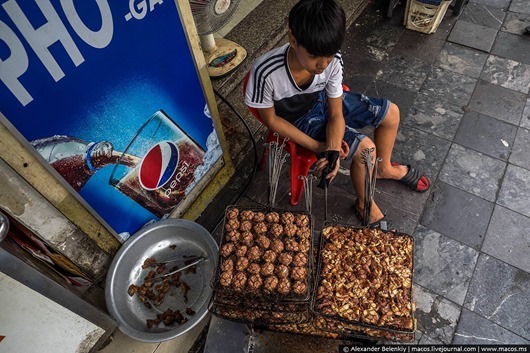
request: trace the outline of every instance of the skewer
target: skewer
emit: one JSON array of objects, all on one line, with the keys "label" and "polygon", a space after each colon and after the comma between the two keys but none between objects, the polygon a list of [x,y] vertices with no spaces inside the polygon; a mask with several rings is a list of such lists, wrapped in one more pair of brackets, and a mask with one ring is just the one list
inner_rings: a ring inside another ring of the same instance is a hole
[{"label": "skewer", "polygon": [[300,179],[302,179],[304,186],[304,194],[306,209],[306,211],[310,213],[311,215],[312,207],[312,188],[313,180],[317,179],[316,175],[310,174],[306,175],[308,176],[299,176]]},{"label": "skewer", "polygon": [[279,179],[284,162],[285,163],[286,159],[289,154],[284,149],[285,144],[288,140],[288,138],[283,138],[281,145],[279,141],[280,139],[278,134],[274,132],[274,136],[276,136],[276,140],[269,143],[266,147],[268,150],[268,168],[269,190],[269,202],[271,207],[275,207],[276,201],[276,196]]}]

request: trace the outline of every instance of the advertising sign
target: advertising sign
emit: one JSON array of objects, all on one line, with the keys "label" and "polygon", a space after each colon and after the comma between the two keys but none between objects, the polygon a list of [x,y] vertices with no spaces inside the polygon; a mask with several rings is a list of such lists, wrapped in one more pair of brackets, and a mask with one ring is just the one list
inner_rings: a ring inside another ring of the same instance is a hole
[{"label": "advertising sign", "polygon": [[46,163],[50,165],[114,231],[133,233],[148,221],[166,217],[178,207],[217,163],[221,163],[222,150],[209,112],[201,83],[175,3],[170,0],[31,0],[0,0],[0,111]]}]

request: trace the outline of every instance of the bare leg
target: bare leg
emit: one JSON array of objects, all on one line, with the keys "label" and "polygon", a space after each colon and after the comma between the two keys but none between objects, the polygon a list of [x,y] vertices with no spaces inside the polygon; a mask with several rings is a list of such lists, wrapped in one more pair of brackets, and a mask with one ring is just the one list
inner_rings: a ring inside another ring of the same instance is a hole
[{"label": "bare leg", "polygon": [[[361,157],[361,153],[366,149],[375,147],[373,142],[368,138],[364,138],[361,142],[352,160],[350,167],[350,173],[354,189],[358,197],[356,207],[363,215],[364,205],[365,178],[366,168]],[[384,215],[373,200],[370,218],[370,223],[374,223],[383,218]],[[370,172],[370,178],[374,169],[373,168]],[[375,158],[375,152],[371,154]]]},{"label": "bare leg", "polygon": [[391,158],[397,133],[399,127],[400,117],[399,108],[392,102],[387,113],[387,114],[382,122],[374,132],[374,140],[377,151],[377,155],[382,159],[378,166],[377,177],[383,179],[393,179],[400,180],[407,172],[406,166],[391,166]]}]

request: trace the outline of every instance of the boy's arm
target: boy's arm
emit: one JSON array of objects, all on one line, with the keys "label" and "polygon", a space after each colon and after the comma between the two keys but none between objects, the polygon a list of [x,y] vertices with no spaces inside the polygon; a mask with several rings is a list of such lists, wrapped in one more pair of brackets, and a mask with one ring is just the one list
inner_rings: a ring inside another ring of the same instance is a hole
[{"label": "boy's arm", "polygon": [[328,123],[326,129],[326,150],[331,151],[340,151],[345,131],[345,121],[342,110],[342,96],[336,98],[328,98]]},{"label": "boy's arm", "polygon": [[349,148],[343,140],[345,129],[345,122],[342,110],[342,96],[335,98],[328,98],[328,122],[326,126],[326,152],[324,156],[317,161],[317,171],[321,171],[325,173],[328,180],[333,180],[337,174],[340,167],[340,163],[341,155],[347,155],[349,152]]},{"label": "boy's arm", "polygon": [[[274,107],[270,108],[265,108],[257,109],[264,124],[273,131],[277,132],[280,136],[289,138],[292,141],[316,153],[324,152],[326,149],[326,142],[320,142],[312,138],[301,131],[293,125],[284,119],[276,115]],[[339,146],[337,150],[340,150],[340,141],[338,146]],[[342,136],[340,140],[342,142]]]}]

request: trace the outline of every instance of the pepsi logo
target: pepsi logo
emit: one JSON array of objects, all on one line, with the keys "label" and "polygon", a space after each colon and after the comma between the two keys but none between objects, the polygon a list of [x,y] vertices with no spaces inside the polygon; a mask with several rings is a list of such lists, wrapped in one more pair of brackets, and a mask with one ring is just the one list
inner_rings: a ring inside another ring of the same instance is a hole
[{"label": "pepsi logo", "polygon": [[138,174],[140,185],[147,190],[155,190],[163,186],[171,179],[175,172],[179,161],[179,152],[177,146],[171,141],[161,141],[152,147],[145,155],[140,165]]}]

